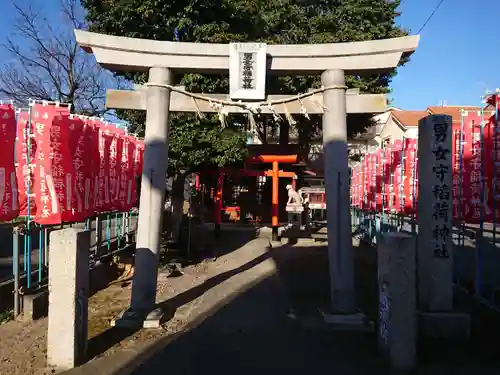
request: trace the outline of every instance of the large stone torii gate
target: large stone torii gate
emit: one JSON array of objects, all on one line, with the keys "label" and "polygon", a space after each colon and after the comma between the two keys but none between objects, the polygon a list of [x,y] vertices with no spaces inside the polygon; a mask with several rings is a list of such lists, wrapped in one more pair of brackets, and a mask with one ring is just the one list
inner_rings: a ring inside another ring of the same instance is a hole
[{"label": "large stone torii gate", "polygon": [[[153,310],[155,306],[158,256],[160,244],[160,228],[162,220],[165,176],[168,162],[168,126],[169,110],[181,108],[168,108],[182,105],[176,103],[169,87],[173,82],[173,73],[222,73],[230,70],[230,50],[228,44],[188,43],[150,40],[120,37],[75,30],[77,42],[85,50],[94,54],[98,63],[110,71],[126,71],[149,72],[148,87],[131,94],[137,96],[135,101],[130,96],[122,99],[131,101],[128,108],[146,109],[145,148],[134,277],[131,306],[122,319],[141,320],[146,326],[149,319],[157,319],[159,312]],[[346,118],[347,108],[352,105],[350,95],[346,95],[344,74],[357,75],[387,72],[397,67],[403,56],[413,53],[418,46],[419,36],[360,42],[305,45],[267,45],[267,68],[271,74],[288,75],[320,75],[323,87],[335,87],[322,93],[322,103],[325,108],[322,121],[327,203],[328,248],[331,285],[332,311],[344,317],[351,314],[356,317],[356,302],[354,286],[354,267],[349,200],[349,179]],[[121,93],[108,93],[108,103],[113,97]],[[125,108],[126,104],[115,103],[111,106]],[[360,99],[366,95],[352,95]]]}]

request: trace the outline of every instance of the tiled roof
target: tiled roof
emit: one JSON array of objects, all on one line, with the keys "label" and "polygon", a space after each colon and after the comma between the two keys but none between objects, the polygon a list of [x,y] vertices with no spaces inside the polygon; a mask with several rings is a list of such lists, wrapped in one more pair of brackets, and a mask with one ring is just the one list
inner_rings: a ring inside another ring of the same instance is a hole
[{"label": "tiled roof", "polygon": [[[461,110],[470,111],[477,111],[477,112],[481,111],[481,107],[477,106],[432,106],[427,108],[427,111],[432,114],[442,114],[451,116],[454,123],[460,123],[461,119]],[[485,117],[488,118],[494,113],[487,110],[484,113]]]},{"label": "tiled roof", "polygon": [[429,113],[425,111],[400,110],[391,111],[393,117],[402,125],[406,127],[418,126],[419,120],[429,115]]}]

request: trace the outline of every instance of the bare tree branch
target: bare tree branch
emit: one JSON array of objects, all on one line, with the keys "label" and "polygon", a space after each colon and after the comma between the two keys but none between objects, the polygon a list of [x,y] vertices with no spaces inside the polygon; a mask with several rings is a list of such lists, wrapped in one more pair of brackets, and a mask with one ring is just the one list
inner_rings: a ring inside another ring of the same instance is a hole
[{"label": "bare tree branch", "polygon": [[104,115],[107,111],[105,107],[105,94],[108,87],[119,87],[123,85],[122,79],[117,78],[97,65],[93,56],[83,52],[75,42],[73,28],[86,29],[85,14],[78,0],[60,0],[60,13],[62,17],[62,23],[57,23],[44,17],[42,9],[35,9],[32,3],[27,5],[19,0],[12,0],[16,17],[12,34],[0,47],[12,57],[4,66],[0,67],[0,95],[13,100],[23,106],[30,99],[57,101],[70,104],[75,112],[92,116]]}]

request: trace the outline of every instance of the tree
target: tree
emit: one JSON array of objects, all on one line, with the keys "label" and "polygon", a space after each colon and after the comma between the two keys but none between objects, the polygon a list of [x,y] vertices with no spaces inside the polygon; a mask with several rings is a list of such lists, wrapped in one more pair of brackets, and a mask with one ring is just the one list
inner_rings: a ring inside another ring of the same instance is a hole
[{"label": "tree", "polygon": [[[233,41],[259,41],[271,44],[294,44],[358,41],[396,37],[406,35],[406,30],[400,28],[395,22],[398,15],[397,9],[401,0],[216,0],[163,1],[155,0],[82,0],[92,30],[117,35],[160,40],[178,40],[192,42],[225,43]],[[289,77],[269,78],[266,87],[269,93],[282,93],[294,94],[319,84],[319,77],[299,77]],[[359,88],[362,92],[377,93],[387,93],[395,71],[389,74],[376,74],[364,77],[352,76],[346,78],[347,85],[352,88]],[[227,92],[228,85],[227,77],[211,77],[196,75],[189,75],[183,79],[190,90],[197,91],[204,87],[203,92]],[[351,134],[359,133],[370,123],[369,116],[348,116],[348,126]],[[318,130],[318,117],[312,121],[300,120],[297,127]]]},{"label": "tree", "polygon": [[53,101],[70,104],[73,112],[94,116],[104,115],[105,111],[105,93],[106,87],[116,82],[111,73],[105,71],[97,65],[94,58],[86,53],[77,45],[73,33],[74,28],[86,28],[84,12],[77,0],[61,0],[60,8],[63,19],[61,23],[57,23],[45,16],[42,9],[36,8],[32,3],[28,4],[14,1],[13,6],[15,10],[15,20],[12,34],[1,47],[13,58],[0,69],[0,93],[20,105],[26,105],[29,99]]},{"label": "tree", "polygon": [[[82,0],[90,26],[90,30],[115,35],[159,40],[214,43],[227,43],[237,41],[258,41],[270,44],[296,44],[358,41],[398,37],[407,33],[395,24],[399,0],[190,0]],[[169,163],[194,168],[206,165],[207,160],[219,166],[240,160],[245,151],[239,148],[228,160],[225,152],[222,156],[216,146],[222,139],[224,144],[233,146],[241,145],[241,136],[236,136],[244,128],[241,116],[231,116],[228,129],[235,129],[230,133],[225,133],[221,130],[218,121],[204,122],[202,128],[194,115],[181,115],[173,118],[171,122],[170,154]],[[319,86],[319,77],[303,76],[287,77],[269,77],[266,86],[267,93],[294,94],[303,92],[310,87]],[[228,92],[228,75],[211,76],[196,74],[188,74],[177,78],[189,91],[209,93]],[[376,74],[365,77],[346,77],[347,85],[351,88],[359,88],[362,92],[385,93],[389,91],[389,84],[395,72],[388,74]],[[320,134],[320,116],[313,117],[309,120],[297,116],[297,131],[304,149],[308,149],[311,137]],[[348,116],[348,128],[351,135],[361,132],[369,125],[371,116]],[[119,113],[138,127],[144,120],[143,116],[129,111]],[[202,134],[221,134],[221,137],[206,136],[205,150],[199,150],[195,140]],[[259,120],[260,134],[264,133],[263,126],[276,127],[277,123],[268,118]],[[142,74],[125,74],[140,84],[147,78]]]}]

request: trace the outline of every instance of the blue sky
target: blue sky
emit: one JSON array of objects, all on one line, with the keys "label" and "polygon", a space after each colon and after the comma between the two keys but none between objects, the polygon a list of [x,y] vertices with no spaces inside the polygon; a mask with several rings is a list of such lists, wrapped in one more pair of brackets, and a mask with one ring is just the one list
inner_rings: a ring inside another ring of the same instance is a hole
[{"label": "blue sky", "polygon": [[[392,84],[393,92],[391,96],[394,105],[406,109],[424,109],[431,105],[437,105],[443,102],[450,105],[479,105],[481,96],[486,89],[493,90],[500,86],[500,55],[498,48],[498,16],[500,12],[500,1],[460,0],[444,0],[443,4],[422,32],[420,46],[408,64],[400,69]],[[399,19],[399,23],[414,33],[420,28],[440,0],[403,0],[400,10],[403,14]],[[0,0],[4,6],[0,15],[0,41],[9,35],[13,22],[9,8],[11,0]],[[58,21],[58,0],[16,0],[26,3],[42,3],[45,12],[53,21]],[[0,53],[0,64],[5,58]]]},{"label": "blue sky", "polygon": [[[500,86],[500,56],[498,47],[498,26],[500,10],[500,1],[496,0],[486,2],[478,0],[446,0],[422,32],[420,45],[408,65],[400,69],[392,84],[394,105],[407,109],[423,109],[431,105],[437,105],[444,101],[449,105],[480,105],[480,99],[486,89],[494,90]],[[400,10],[402,14],[398,23],[416,33],[440,0],[403,0]]]}]

